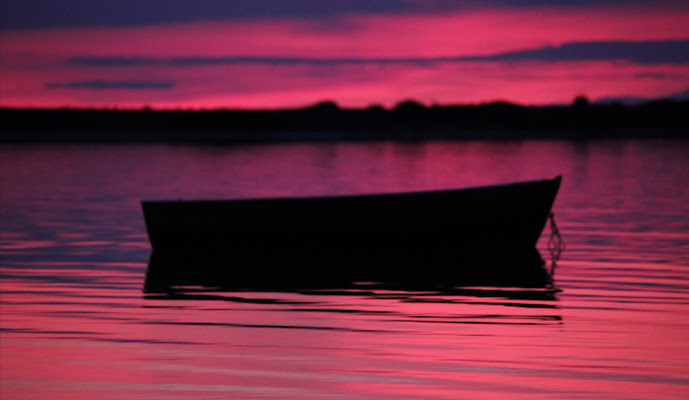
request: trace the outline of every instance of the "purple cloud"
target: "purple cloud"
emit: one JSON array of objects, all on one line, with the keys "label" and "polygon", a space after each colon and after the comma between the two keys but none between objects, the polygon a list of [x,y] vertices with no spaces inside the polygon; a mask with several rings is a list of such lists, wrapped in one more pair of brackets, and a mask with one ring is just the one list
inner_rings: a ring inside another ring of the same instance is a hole
[{"label": "purple cloud", "polygon": [[118,81],[96,80],[91,80],[89,81],[55,82],[48,82],[43,86],[47,89],[82,89],[107,90],[128,89],[130,90],[169,89],[174,87],[174,83],[167,81]]},{"label": "purple cloud", "polygon": [[243,64],[292,65],[303,64],[317,66],[362,64],[417,64],[447,62],[523,61],[533,60],[550,62],[565,61],[587,61],[624,60],[642,64],[689,64],[689,40],[666,40],[664,41],[623,41],[577,42],[567,43],[556,47],[548,46],[539,48],[477,56],[383,58],[321,58],[270,56],[180,57],[166,58],[114,56],[81,56],[69,58],[68,63],[92,66],[139,66],[162,65],[178,67]]}]

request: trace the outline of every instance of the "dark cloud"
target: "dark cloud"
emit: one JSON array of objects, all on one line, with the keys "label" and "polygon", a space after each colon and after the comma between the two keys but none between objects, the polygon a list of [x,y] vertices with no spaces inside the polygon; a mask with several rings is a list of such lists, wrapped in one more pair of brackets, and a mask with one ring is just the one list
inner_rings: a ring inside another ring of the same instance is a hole
[{"label": "dark cloud", "polygon": [[371,64],[379,65],[392,64],[426,64],[442,62],[530,61],[606,61],[623,60],[643,64],[682,64],[689,63],[689,40],[671,40],[667,41],[650,41],[634,42],[626,41],[580,42],[568,43],[555,47],[550,46],[534,49],[506,52],[481,56],[387,58],[319,58],[297,57],[261,56],[194,57],[155,58],[82,56],[70,58],[68,63],[92,66],[142,66],[163,65],[181,67],[244,64],[332,66],[340,65]]},{"label": "dark cloud", "polygon": [[368,13],[404,11],[418,8],[413,1],[397,0],[380,1],[358,0],[301,0],[297,2],[282,0],[262,0],[240,1],[214,0],[127,0],[105,1],[83,0],[3,0],[0,4],[0,25],[4,29],[19,29],[51,27],[98,26],[137,26],[162,23],[173,23],[203,20],[231,20],[262,17],[328,17],[350,12],[364,12]]},{"label": "dark cloud", "polygon": [[161,59],[142,57],[129,57],[115,56],[111,57],[103,56],[80,56],[76,57],[73,57],[68,60],[69,63],[74,64],[97,66],[127,66],[146,65],[163,64],[166,62]]},{"label": "dark cloud", "polygon": [[126,0],[106,1],[84,0],[1,0],[0,5],[0,27],[5,30],[56,27],[102,26],[138,26],[163,23],[176,23],[203,20],[232,20],[252,18],[283,18],[287,17],[324,18],[350,13],[428,13],[467,9],[495,7],[546,7],[597,6],[615,4],[630,5],[651,4],[655,7],[689,7],[677,0],[652,1],[648,0],[562,0],[555,2],[548,0],[467,0],[463,1],[437,0],[391,0],[381,1],[359,0],[301,0],[297,2],[284,0],[256,0],[234,1],[220,0]]},{"label": "dark cloud", "polygon": [[634,75],[635,78],[640,79],[681,79],[685,77],[683,74],[674,73],[658,72],[639,72]]},{"label": "dark cloud", "polygon": [[555,61],[602,60],[625,60],[643,64],[669,63],[680,64],[689,62],[689,40],[667,40],[663,41],[611,41],[589,42],[574,42],[555,47],[550,46],[537,49],[508,52],[482,57],[471,58],[479,61],[520,61],[524,60]]},{"label": "dark cloud", "polygon": [[126,89],[133,90],[164,89],[169,89],[174,87],[174,83],[167,81],[117,81],[95,80],[89,81],[57,82],[49,82],[44,85],[45,88],[50,89],[83,89],[106,90]]}]

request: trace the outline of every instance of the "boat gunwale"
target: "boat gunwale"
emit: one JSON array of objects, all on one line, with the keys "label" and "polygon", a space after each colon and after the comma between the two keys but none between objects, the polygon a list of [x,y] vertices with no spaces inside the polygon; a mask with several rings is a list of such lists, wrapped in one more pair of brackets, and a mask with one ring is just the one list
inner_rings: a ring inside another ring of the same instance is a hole
[{"label": "boat gunwale", "polygon": [[438,196],[475,191],[498,189],[508,189],[512,187],[545,184],[551,183],[557,185],[558,189],[562,179],[562,175],[558,175],[551,179],[543,179],[512,182],[453,189],[440,189],[413,191],[350,194],[336,195],[292,196],[234,198],[224,199],[208,199],[144,200],[141,201],[142,205],[186,204],[202,204],[252,202],[290,202],[320,200],[325,201],[332,200],[388,198]]}]

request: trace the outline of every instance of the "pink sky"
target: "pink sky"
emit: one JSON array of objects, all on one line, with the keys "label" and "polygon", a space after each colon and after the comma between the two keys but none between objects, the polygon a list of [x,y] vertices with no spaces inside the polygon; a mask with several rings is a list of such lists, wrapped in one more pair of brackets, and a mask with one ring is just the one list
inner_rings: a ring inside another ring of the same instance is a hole
[{"label": "pink sky", "polygon": [[[375,103],[389,106],[407,98],[427,103],[472,103],[500,100],[529,104],[570,102],[576,95],[585,94],[593,99],[611,96],[659,97],[689,90],[689,60],[640,62],[630,59],[609,57],[556,60],[527,59],[462,61],[428,61],[435,57],[487,56],[572,43],[689,40],[689,11],[609,5],[605,7],[511,8],[474,9],[444,13],[372,14],[347,14],[325,19],[303,18],[254,18],[245,20],[209,21],[129,27],[93,27],[10,30],[2,31],[0,97],[1,106],[153,107],[166,108],[226,107],[253,108],[302,106],[330,98],[344,106],[364,106]],[[200,57],[288,57],[293,59],[328,60],[323,65],[306,62],[197,62],[186,65],[174,64],[170,59],[196,60]],[[96,65],[69,61],[75,57],[144,58],[145,62],[131,64],[103,63]],[[373,60],[401,58],[407,61],[386,63]],[[359,60],[353,63],[339,63],[341,59]]]}]

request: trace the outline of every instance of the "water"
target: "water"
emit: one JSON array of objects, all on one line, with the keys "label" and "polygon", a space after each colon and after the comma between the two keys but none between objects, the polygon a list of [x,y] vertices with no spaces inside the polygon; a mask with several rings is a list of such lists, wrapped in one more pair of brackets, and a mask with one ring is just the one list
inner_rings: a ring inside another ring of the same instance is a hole
[{"label": "water", "polygon": [[[0,148],[0,397],[5,398],[161,398],[399,399],[608,398],[615,399],[686,398],[689,388],[689,145],[686,141],[551,142],[314,143],[217,147],[150,145],[5,145]],[[448,188],[552,177],[559,173],[565,177],[553,211],[568,246],[555,274],[556,294],[510,288],[469,288],[452,293],[359,290],[292,293],[248,292],[196,292],[179,299],[143,295],[142,289],[150,251],[139,205],[140,199],[255,197],[276,195],[329,194]]]}]

